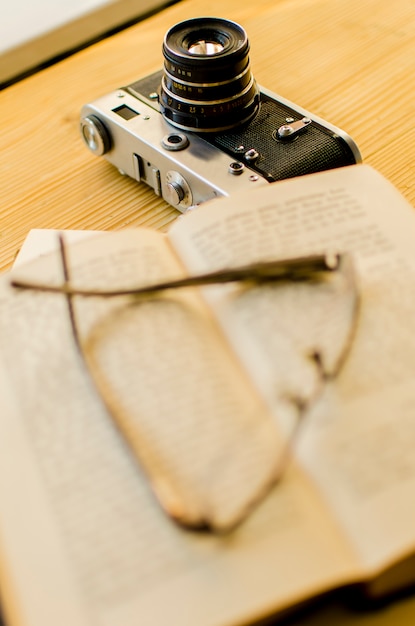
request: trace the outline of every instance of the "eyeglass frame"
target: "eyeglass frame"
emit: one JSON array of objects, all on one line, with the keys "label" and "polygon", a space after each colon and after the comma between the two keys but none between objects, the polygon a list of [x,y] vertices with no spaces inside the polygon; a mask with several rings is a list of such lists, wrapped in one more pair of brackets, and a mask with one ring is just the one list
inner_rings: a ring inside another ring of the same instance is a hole
[{"label": "eyeglass frame", "polygon": [[[290,398],[298,412],[298,418],[271,480],[265,485],[232,525],[226,528],[217,528],[213,522],[205,519],[196,522],[186,520],[186,515],[183,511],[171,510],[168,505],[153,488],[156,498],[167,516],[186,529],[208,531],[219,534],[232,531],[242,523],[259,502],[263,500],[284,474],[291,451],[308,411],[318,398],[325,383],[336,378],[339,374],[349,354],[357,330],[360,305],[360,296],[351,253],[334,253],[316,254],[254,263],[152,284],[144,286],[122,289],[85,289],[72,287],[67,250],[63,235],[58,235],[59,255],[63,273],[63,283],[59,285],[51,285],[27,281],[13,277],[11,281],[11,286],[18,289],[29,289],[37,291],[65,295],[73,339],[96,392],[114,422],[117,423],[113,409],[106,400],[95,380],[82,345],[73,302],[74,297],[94,298],[99,297],[110,298],[124,296],[145,297],[169,290],[230,283],[249,283],[257,285],[279,281],[288,282],[318,280],[327,273],[338,272],[345,274],[348,284],[352,288],[353,310],[349,332],[337,361],[337,365],[331,372],[325,371],[322,359],[318,349],[309,355],[318,370],[321,384],[307,401],[299,397]],[[147,476],[150,486],[154,487],[152,478],[147,471]]]}]

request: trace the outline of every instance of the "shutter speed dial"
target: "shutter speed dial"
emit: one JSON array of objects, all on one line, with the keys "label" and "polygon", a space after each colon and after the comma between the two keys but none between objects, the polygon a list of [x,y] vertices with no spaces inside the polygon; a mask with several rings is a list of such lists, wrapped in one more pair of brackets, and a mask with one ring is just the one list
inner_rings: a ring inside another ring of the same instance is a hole
[{"label": "shutter speed dial", "polygon": [[180,210],[184,210],[188,208],[192,205],[192,195],[190,187],[184,177],[176,171],[171,170],[166,173],[166,200]]}]

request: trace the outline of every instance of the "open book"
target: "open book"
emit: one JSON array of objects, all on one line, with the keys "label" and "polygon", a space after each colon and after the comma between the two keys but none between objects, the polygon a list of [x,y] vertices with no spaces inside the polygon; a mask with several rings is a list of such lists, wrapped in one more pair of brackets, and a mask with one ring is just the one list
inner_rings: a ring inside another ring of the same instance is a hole
[{"label": "open book", "polygon": [[[348,355],[338,376],[314,393],[318,380],[285,342],[284,324],[292,320],[306,349],[321,341],[329,351],[340,335],[348,300],[319,298],[319,285],[312,285],[298,305],[291,296],[301,285],[224,285],[171,291],[140,301],[130,319],[114,300],[73,297],[81,339],[92,352],[102,394],[98,395],[74,343],[64,295],[12,288],[8,274],[0,282],[0,589],[8,626],[130,625],[233,626],[254,622],[331,589],[356,582],[372,581],[376,593],[408,581],[405,567],[415,549],[415,386],[412,379],[415,368],[415,220],[410,206],[390,184],[367,165],[358,165],[276,183],[257,191],[211,202],[179,218],[167,235],[145,230],[101,234],[68,247],[72,281],[80,286],[114,288],[144,284],[269,260],[340,251],[352,254],[360,291],[360,308]],[[160,507],[148,476],[157,459],[161,475],[176,474],[181,493],[195,499],[205,493],[219,512],[257,480],[257,466],[273,466],[273,454],[286,456],[285,441],[295,419],[292,397],[312,398],[281,478],[234,531],[220,534],[196,533],[176,525]],[[51,254],[16,270],[16,276],[35,282],[59,284],[62,280],[58,254]],[[107,410],[114,402],[120,410],[120,424]],[[250,439],[253,457],[243,456]]]}]

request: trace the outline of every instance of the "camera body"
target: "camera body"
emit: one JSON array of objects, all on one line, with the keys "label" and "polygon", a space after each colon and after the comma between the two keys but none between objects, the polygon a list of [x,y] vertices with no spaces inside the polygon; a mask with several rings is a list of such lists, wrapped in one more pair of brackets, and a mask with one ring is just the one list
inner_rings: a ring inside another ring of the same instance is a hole
[{"label": "camera body", "polygon": [[152,187],[155,193],[182,212],[211,199],[283,179],[353,164],[361,160],[357,146],[345,132],[275,94],[257,86],[250,72],[248,53],[249,45],[244,31],[239,25],[219,18],[198,18],[175,25],[166,35],[163,46],[165,61],[164,69],[104,96],[83,107],[81,114],[81,132],[86,144],[95,155],[103,156],[123,173]]}]

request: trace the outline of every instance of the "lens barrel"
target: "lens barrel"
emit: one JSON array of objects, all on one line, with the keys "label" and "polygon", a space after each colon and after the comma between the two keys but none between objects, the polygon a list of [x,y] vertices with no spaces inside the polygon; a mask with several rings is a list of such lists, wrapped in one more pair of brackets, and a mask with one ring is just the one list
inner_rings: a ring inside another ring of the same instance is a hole
[{"label": "lens barrel", "polygon": [[248,121],[257,113],[259,105],[259,92],[250,69],[249,56],[249,43],[244,29],[236,23],[220,18],[195,18],[177,24],[168,31],[163,42],[164,72],[160,89],[160,101],[161,112],[168,122],[181,129],[198,132],[218,132],[234,128]]}]

